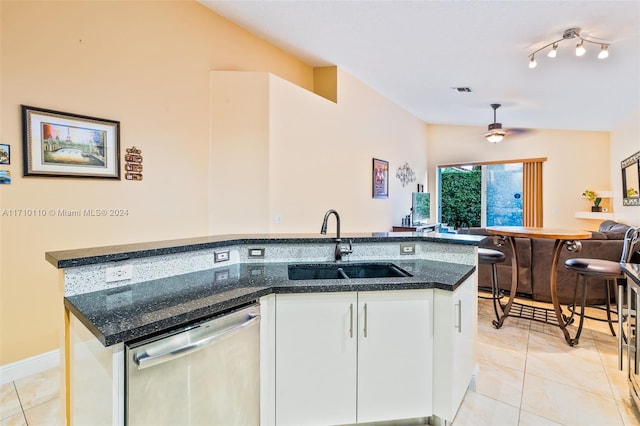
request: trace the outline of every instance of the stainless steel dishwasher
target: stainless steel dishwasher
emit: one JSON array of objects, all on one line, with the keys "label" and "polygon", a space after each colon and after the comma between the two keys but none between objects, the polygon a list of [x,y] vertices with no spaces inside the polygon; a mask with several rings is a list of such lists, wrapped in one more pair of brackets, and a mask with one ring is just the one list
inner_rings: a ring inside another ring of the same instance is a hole
[{"label": "stainless steel dishwasher", "polygon": [[260,308],[258,304],[253,304],[196,325],[135,343],[125,344],[126,358],[126,425],[259,425],[259,376],[260,340],[259,336]]}]

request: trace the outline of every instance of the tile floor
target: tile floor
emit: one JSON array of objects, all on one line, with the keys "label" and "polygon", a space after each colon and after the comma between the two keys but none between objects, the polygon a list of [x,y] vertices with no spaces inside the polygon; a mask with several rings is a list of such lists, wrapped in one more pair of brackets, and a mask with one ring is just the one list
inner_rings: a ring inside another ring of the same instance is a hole
[{"label": "tile floor", "polygon": [[[613,426],[618,425],[640,425],[640,414],[634,407],[630,399],[625,373],[617,369],[617,338],[612,336],[606,323],[587,319],[578,346],[572,347],[567,345],[559,328],[533,321],[509,317],[499,331],[491,325],[494,315],[490,300],[479,299],[478,314],[478,358],[480,370],[475,391],[469,390],[454,421],[454,426],[475,425],[578,425],[582,426],[591,425]],[[588,309],[588,316],[604,317],[604,312]],[[552,307],[548,304],[520,300],[523,304]],[[569,326],[571,336],[575,336],[576,326]]]},{"label": "tile floor", "polygon": [[[494,314],[489,300],[479,299],[478,328],[478,358],[480,369],[476,390],[468,390],[453,426],[475,425],[518,425],[522,426],[565,425],[640,425],[640,415],[630,401],[625,374],[617,369],[616,338],[610,335],[606,323],[587,320],[578,347],[569,347],[556,327],[521,319],[509,318],[499,331],[490,324]],[[0,425],[62,425],[59,397],[60,375],[59,370],[52,370],[6,384],[1,386]],[[523,303],[535,303],[523,299]]]}]

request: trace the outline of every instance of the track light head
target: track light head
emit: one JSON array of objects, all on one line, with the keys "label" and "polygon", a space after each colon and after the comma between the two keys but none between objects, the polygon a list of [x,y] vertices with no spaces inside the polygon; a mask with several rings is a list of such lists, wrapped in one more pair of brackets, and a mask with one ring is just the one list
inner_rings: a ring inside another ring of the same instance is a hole
[{"label": "track light head", "polygon": [[529,68],[535,68],[537,66],[537,62],[534,55],[531,55],[529,64]]},{"label": "track light head", "polygon": [[579,40],[581,41],[576,45],[576,53],[575,51],[577,57],[583,56],[586,52],[586,50],[583,45],[583,40]]},{"label": "track light head", "polygon": [[608,57],[609,56],[608,49],[608,45],[604,45],[604,43],[601,47],[601,50],[597,57],[600,59],[604,59]]},{"label": "track light head", "polygon": [[549,51],[547,55],[550,58],[555,58],[557,54],[558,43],[554,43],[552,47],[552,50]]}]

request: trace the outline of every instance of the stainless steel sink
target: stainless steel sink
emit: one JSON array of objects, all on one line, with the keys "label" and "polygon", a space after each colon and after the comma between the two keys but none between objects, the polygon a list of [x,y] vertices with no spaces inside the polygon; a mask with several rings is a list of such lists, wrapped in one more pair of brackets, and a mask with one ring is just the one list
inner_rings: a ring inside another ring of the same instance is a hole
[{"label": "stainless steel sink", "polygon": [[288,265],[288,276],[290,280],[347,279],[401,277],[408,277],[413,275],[392,263],[335,263],[333,264],[294,264]]}]

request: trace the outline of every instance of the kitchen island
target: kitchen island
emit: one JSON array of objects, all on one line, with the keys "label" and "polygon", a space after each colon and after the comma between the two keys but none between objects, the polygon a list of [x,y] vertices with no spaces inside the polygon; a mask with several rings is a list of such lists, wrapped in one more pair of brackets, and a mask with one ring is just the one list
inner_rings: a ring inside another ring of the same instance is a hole
[{"label": "kitchen island", "polygon": [[[408,277],[296,280],[289,280],[287,272],[290,263],[332,263],[334,238],[311,235],[230,235],[46,253],[47,260],[64,271],[62,277],[65,294],[65,349],[67,417],[69,423],[80,423],[80,419],[91,419],[93,424],[124,424],[124,343],[191,324],[252,301],[260,301],[262,309],[260,362],[261,366],[261,424],[287,424],[276,418],[277,395],[275,366],[276,352],[283,359],[286,341],[278,347],[275,338],[277,303],[291,303],[290,295],[307,296],[292,303],[304,303],[314,296],[332,294],[365,298],[372,294],[405,295],[424,299],[429,336],[424,348],[429,356],[422,359],[429,384],[420,417],[436,417],[451,421],[468,386],[475,363],[475,269],[477,262],[476,247],[484,238],[449,234],[375,233],[342,236],[353,241],[353,252],[343,262],[391,262],[410,273]],[[468,340],[468,368],[434,368],[434,363],[450,363],[453,358],[454,328],[463,329],[462,315],[466,321],[464,327]],[[433,396],[433,386],[450,386],[454,382],[452,375],[461,373],[464,384],[462,394],[442,399],[442,391]],[[87,399],[102,401],[103,409],[82,414],[81,402]],[[82,383],[84,377],[99,366],[102,376],[93,374],[92,384]],[[462,302],[452,299],[464,289],[468,293],[463,312]],[[375,415],[370,419],[389,420],[388,414]],[[343,423],[363,422],[363,417],[355,417]],[[279,413],[285,413],[286,405],[279,405]],[[396,418],[416,417],[412,414]]]}]

